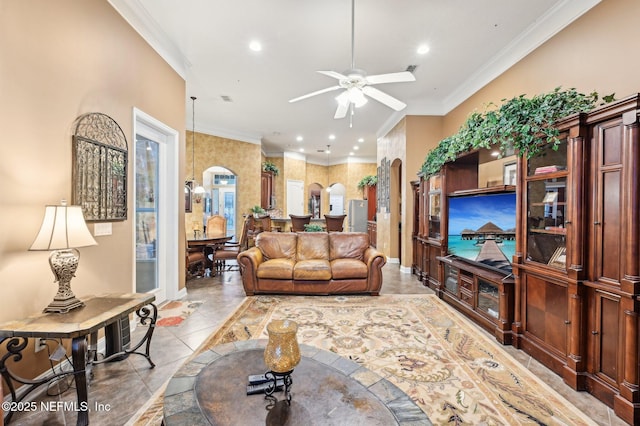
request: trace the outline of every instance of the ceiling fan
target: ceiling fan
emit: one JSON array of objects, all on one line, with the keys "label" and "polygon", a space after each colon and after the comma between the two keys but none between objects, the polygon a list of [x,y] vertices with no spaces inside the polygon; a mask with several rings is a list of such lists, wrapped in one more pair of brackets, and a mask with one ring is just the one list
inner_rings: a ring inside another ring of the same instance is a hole
[{"label": "ceiling fan", "polygon": [[317,95],[341,89],[345,89],[341,94],[337,96],[338,106],[334,116],[335,119],[344,118],[351,107],[351,112],[353,115],[353,107],[359,107],[363,105],[367,102],[366,95],[385,105],[397,111],[404,109],[406,104],[372,86],[378,84],[405,82],[415,81],[414,75],[408,71],[367,76],[365,71],[360,69],[355,68],[354,51],[355,15],[355,0],[352,0],[352,21],[351,44],[351,69],[342,73],[331,71],[317,71],[318,73],[337,79],[339,84],[320,90],[289,100],[290,103],[296,102]]}]

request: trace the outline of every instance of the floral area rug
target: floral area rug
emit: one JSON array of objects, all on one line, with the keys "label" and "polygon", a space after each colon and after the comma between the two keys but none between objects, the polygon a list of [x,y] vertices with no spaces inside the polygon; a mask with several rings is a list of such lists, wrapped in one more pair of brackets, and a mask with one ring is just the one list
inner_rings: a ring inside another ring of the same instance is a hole
[{"label": "floral area rug", "polygon": [[161,307],[158,311],[158,317],[156,322],[156,326],[178,326],[202,304],[202,301],[179,301],[170,301]]},{"label": "floral area rug", "polygon": [[[227,320],[200,348],[194,356],[215,345],[239,340],[267,338],[266,326],[272,319],[289,319],[298,322],[298,341],[336,353],[359,363],[395,384],[411,397],[436,425],[466,424],[501,425],[595,425],[593,421],[526,369],[460,314],[433,295],[382,295],[377,297],[361,296],[339,297],[299,296],[260,296],[247,298]],[[132,424],[152,424],[162,418],[162,397],[161,392]]]}]

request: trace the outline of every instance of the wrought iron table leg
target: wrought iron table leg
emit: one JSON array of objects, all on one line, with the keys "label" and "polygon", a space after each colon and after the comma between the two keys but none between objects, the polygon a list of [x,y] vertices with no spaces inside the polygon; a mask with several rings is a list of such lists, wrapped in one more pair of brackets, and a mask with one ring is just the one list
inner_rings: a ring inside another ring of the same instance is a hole
[{"label": "wrought iron table leg", "polygon": [[[126,349],[120,352],[111,355],[93,364],[98,364],[106,362],[118,357],[125,357],[131,354],[137,354],[145,357],[150,364],[150,368],[154,368],[155,366],[150,356],[150,345],[152,336],[154,331],[157,318],[157,307],[152,303],[148,304],[135,311],[140,320],[140,324],[144,326],[148,325],[148,330],[140,341],[131,349]],[[138,349],[145,343],[145,352],[139,352]]]},{"label": "wrought iron table leg", "polygon": [[74,376],[77,395],[78,409],[77,425],[82,426],[89,425],[88,398],[87,377],[86,372],[88,348],[86,339],[86,335],[81,337],[72,338],[72,360],[74,371]]}]

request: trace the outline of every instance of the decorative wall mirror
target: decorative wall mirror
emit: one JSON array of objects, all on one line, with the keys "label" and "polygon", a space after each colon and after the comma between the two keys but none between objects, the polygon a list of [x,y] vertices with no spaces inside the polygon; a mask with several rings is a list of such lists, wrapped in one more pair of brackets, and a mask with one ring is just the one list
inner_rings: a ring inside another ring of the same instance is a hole
[{"label": "decorative wall mirror", "polygon": [[126,138],[120,126],[110,117],[101,113],[87,113],[77,118],[74,123],[73,146],[72,201],[74,205],[80,205],[86,221],[118,221],[127,219],[127,199],[128,151]]},{"label": "decorative wall mirror", "polygon": [[185,199],[185,212],[189,213],[192,212],[192,181],[187,181],[186,180],[184,189]]}]

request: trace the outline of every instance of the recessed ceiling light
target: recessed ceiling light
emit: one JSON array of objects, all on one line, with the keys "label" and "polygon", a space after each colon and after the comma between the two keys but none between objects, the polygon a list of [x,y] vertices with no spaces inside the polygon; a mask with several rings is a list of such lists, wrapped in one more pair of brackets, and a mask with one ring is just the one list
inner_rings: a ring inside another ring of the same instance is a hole
[{"label": "recessed ceiling light", "polygon": [[352,152],[350,152],[349,155],[352,156],[355,154]]},{"label": "recessed ceiling light", "polygon": [[250,42],[249,47],[252,51],[258,52],[262,50],[262,46],[260,42],[256,40],[254,40]]},{"label": "recessed ceiling light", "polygon": [[302,136],[298,136],[297,135],[296,140],[299,142],[303,141],[303,137]]},{"label": "recessed ceiling light", "polygon": [[364,142],[364,138],[359,138],[358,141],[359,143],[363,143]]},{"label": "recessed ceiling light", "polygon": [[299,151],[300,152],[304,152],[304,148],[300,148]]},{"label": "recessed ceiling light", "polygon": [[359,145],[358,147],[357,145],[353,147],[354,150],[358,150],[359,149]]},{"label": "recessed ceiling light", "polygon": [[330,134],[329,137],[330,140],[335,140],[335,138],[336,138],[334,134]]},{"label": "recessed ceiling light", "polygon": [[428,45],[424,44],[423,44],[418,47],[417,52],[418,54],[423,55],[429,52],[430,49]]}]

